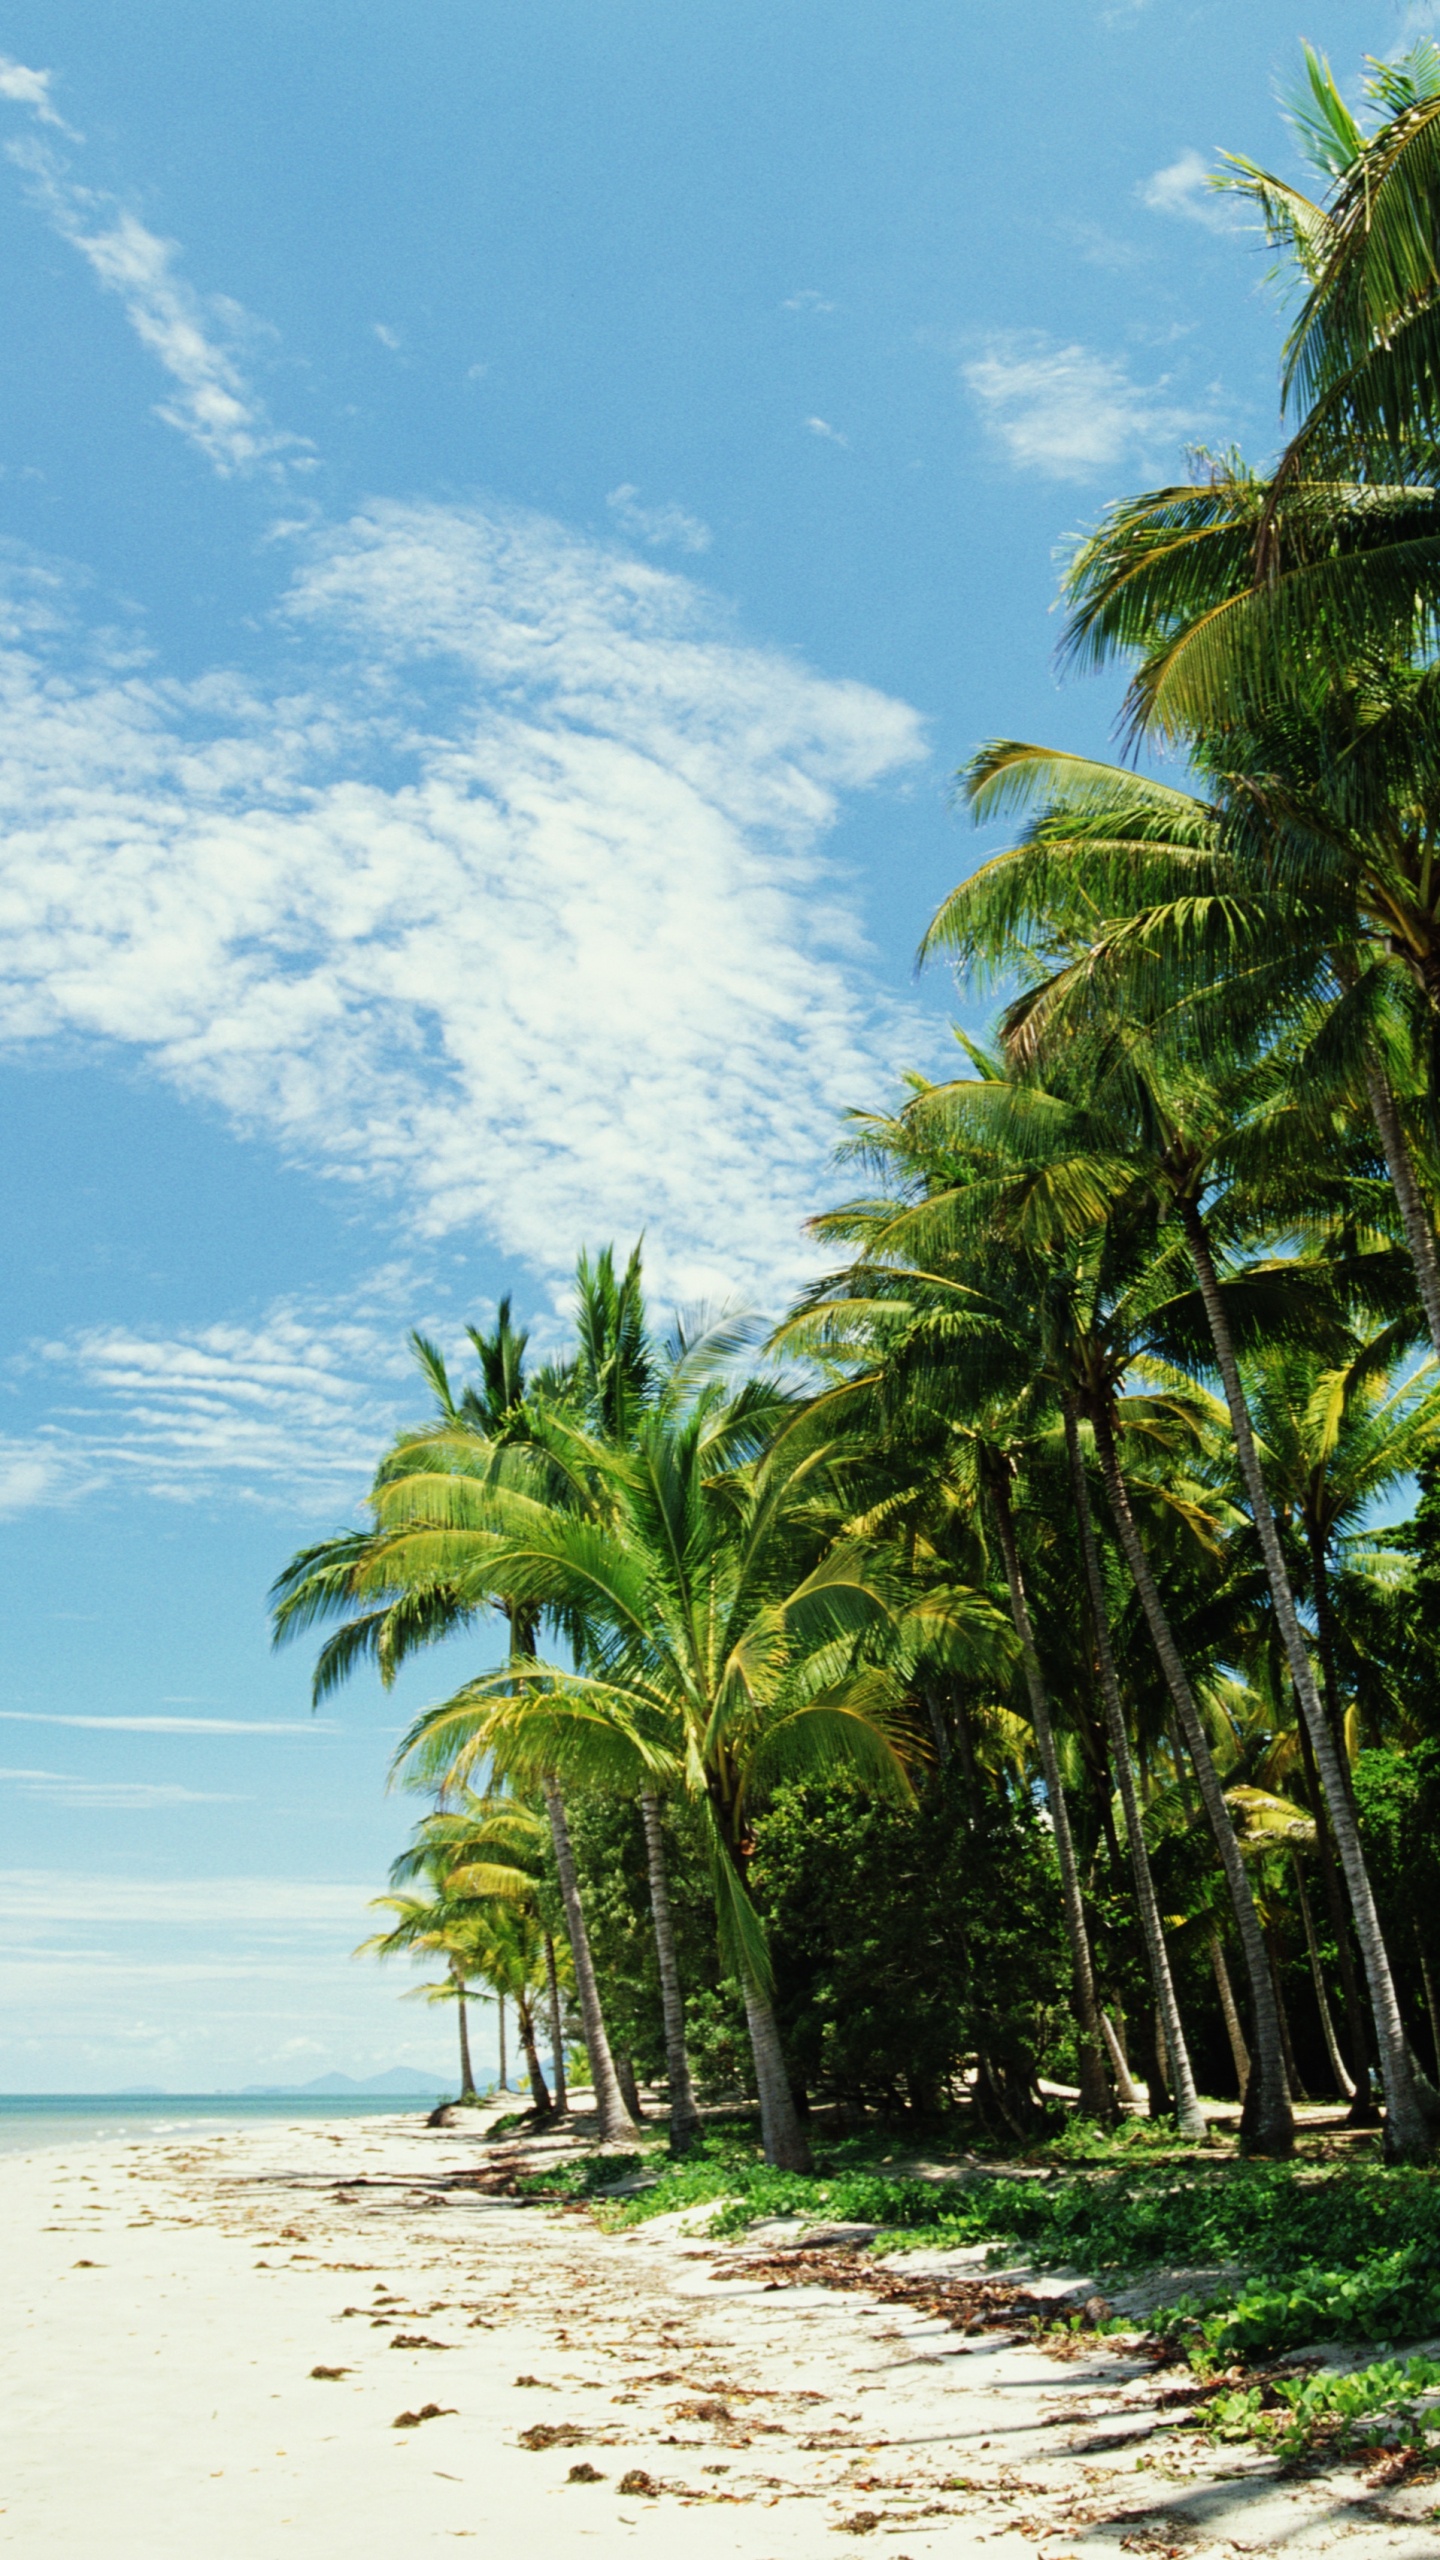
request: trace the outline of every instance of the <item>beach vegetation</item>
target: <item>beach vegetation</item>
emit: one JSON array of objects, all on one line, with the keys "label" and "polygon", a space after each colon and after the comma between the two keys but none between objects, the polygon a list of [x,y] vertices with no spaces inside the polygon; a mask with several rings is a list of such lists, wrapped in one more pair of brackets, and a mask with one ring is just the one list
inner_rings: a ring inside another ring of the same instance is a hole
[{"label": "beach vegetation", "polygon": [[[579,2025],[599,2149],[549,2177],[619,2217],[703,2207],[717,2232],[798,2214],[1080,2267],[1099,2284],[1160,2264],[1209,2272],[1145,2322],[1207,2374],[1336,2339],[1396,2347],[1440,2331],[1440,1251],[1440,47],[1367,67],[1356,107],[1313,53],[1288,111],[1314,190],[1230,157],[1216,178],[1268,236],[1291,307],[1278,455],[1195,454],[1182,482],[1118,498],[1075,543],[1062,576],[1063,664],[1122,676],[1117,759],[1006,737],[977,747],[956,784],[989,849],[930,919],[920,955],[998,1006],[990,1034],[843,1121],[832,1196],[812,1205],[816,1276],[790,1307],[656,1319],[638,1248],[579,1253],[565,1346],[538,1365],[504,1302],[464,1384],[428,1338],[413,1341],[430,1409],[378,1455],[364,1523],[304,1551],[275,1585],[277,1636],[321,1632],[315,1695],[460,1636],[477,1647],[462,1686],[412,1721],[394,1775],[428,1800],[410,1855],[442,1922],[456,1895],[478,1904],[557,2060]],[[1205,2420],[1296,2446],[1380,2423],[1424,2434],[1432,2380],[1385,2358],[1358,2376],[1247,2382]]]}]

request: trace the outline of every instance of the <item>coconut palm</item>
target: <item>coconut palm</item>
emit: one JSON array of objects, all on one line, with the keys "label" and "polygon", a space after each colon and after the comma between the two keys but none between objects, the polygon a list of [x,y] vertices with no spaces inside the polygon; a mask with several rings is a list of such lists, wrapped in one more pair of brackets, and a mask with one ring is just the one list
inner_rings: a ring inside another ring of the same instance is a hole
[{"label": "coconut palm", "polygon": [[1083,661],[1139,644],[1144,655],[1128,701],[1132,724],[1186,737],[1226,727],[1258,706],[1309,691],[1317,670],[1330,682],[1374,654],[1428,657],[1435,637],[1440,555],[1434,464],[1440,437],[1440,48],[1427,39],[1396,64],[1371,64],[1360,122],[1323,62],[1306,48],[1306,79],[1291,103],[1291,131],[1321,183],[1318,200],[1238,155],[1228,155],[1214,182],[1254,206],[1301,304],[1286,347],[1282,389],[1295,429],[1274,473],[1263,486],[1229,459],[1191,483],[1122,502],[1077,550],[1066,581],[1073,609],[1068,648]]},{"label": "coconut palm", "polygon": [[1207,800],[1116,767],[1015,742],[994,741],[974,758],[962,781],[977,819],[1020,808],[1030,811],[1020,841],[985,864],[941,905],[921,950],[947,952],[962,970],[1020,971],[1030,983],[1005,1016],[1006,1048],[1029,1057],[1121,1019],[1162,1027],[1167,1044],[1205,1057],[1227,1047],[1252,1056],[1269,1039],[1273,1069],[1310,1141],[1311,1225],[1325,1197],[1327,1164],[1345,1156],[1341,1216],[1352,1217],[1357,1173],[1354,1120],[1370,1113],[1394,1196],[1371,1199],[1371,1223],[1397,1213],[1434,1346],[1440,1352],[1440,1261],[1432,1209],[1434,1150],[1427,1119],[1440,1105],[1434,1061],[1440,1054],[1440,771],[1426,679],[1399,671],[1331,691],[1321,712],[1277,718],[1225,736],[1210,757],[1212,794]]},{"label": "coconut palm", "polygon": [[[512,1589],[498,1602],[475,1564],[491,1533],[483,1527],[468,1542],[452,1537],[447,1526],[448,1489],[461,1485],[479,1509],[502,1487],[514,1501],[585,1500],[585,1488],[567,1475],[556,1437],[543,1428],[549,1392],[563,1396],[563,1381],[526,1381],[526,1336],[514,1326],[507,1297],[489,1334],[469,1329],[481,1376],[457,1395],[439,1348],[417,1333],[410,1340],[436,1409],[432,1421],[401,1436],[379,1468],[370,1499],[375,1526],[330,1539],[293,1557],[272,1590],[276,1643],[286,1642],[329,1619],[340,1622],[321,1647],[312,1686],[317,1704],[363,1662],[374,1662],[387,1686],[414,1650],[465,1630],[498,1608],[507,1627],[511,1660],[520,1665],[533,1656],[537,1612],[528,1595]],[[547,1814],[602,2142],[633,2138],[636,2128],[623,2099],[608,2040],[561,1787],[553,1771],[537,1774]]]},{"label": "coconut palm", "polygon": [[468,2030],[468,2003],[471,1983],[485,1976],[489,1945],[489,1915],[476,1901],[438,1889],[428,1894],[393,1894],[374,1898],[370,1908],[391,1914],[388,1925],[372,1934],[355,1949],[356,1955],[371,1954],[384,1959],[402,1953],[424,1956],[439,1955],[446,1967],[446,1980],[439,1986],[422,1986],[425,1995],[454,2001],[457,2006],[462,2102],[475,2103],[476,2097]]},{"label": "coconut palm", "polygon": [[[971,1086],[930,1087],[913,1078],[914,1096],[899,1122],[867,1122],[869,1153],[910,1174],[913,1195],[852,1208],[818,1224],[865,1240],[872,1262],[849,1284],[874,1306],[876,1273],[888,1264],[909,1300],[930,1298],[929,1318],[905,1345],[890,1348],[914,1364],[917,1342],[929,1337],[925,1358],[944,1362],[959,1400],[981,1410],[986,1394],[975,1373],[992,1378],[1007,1356],[1064,1411],[1069,1443],[1083,1421],[1091,1427],[1115,1525],[1189,1748],[1230,1890],[1250,1984],[1261,2065],[1247,2094],[1246,2139],[1254,2148],[1285,2152],[1293,2136],[1270,1974],[1242,1860],[1193,1690],[1163,1606],[1122,1466],[1120,1438],[1173,1430],[1182,1410],[1174,1398],[1117,1401],[1128,1366],[1175,1322],[1175,1253],[1143,1218],[1123,1246],[1114,1210],[1140,1187],[1103,1166],[1094,1180],[1056,1153],[1046,1178],[1005,1153],[1003,1113],[966,1115],[959,1097],[999,1101],[1013,1086],[999,1064],[965,1043],[985,1074]],[[1102,1688],[1125,1808],[1152,1985],[1173,2051],[1172,2072],[1192,2130],[1203,2129],[1148,1872],[1133,1768],[1114,1689],[1103,1603],[1089,1572],[1088,1499],[1077,1522],[1102,1666]],[[1094,1245],[1088,1273],[1056,1251],[1087,1231]],[[1023,1116],[1024,1089],[1012,1089]]]},{"label": "coconut palm", "polygon": [[[646,1307],[640,1246],[636,1244],[622,1274],[616,1272],[613,1248],[579,1256],[574,1283],[574,1356],[568,1375],[570,1390],[588,1433],[612,1452],[629,1448],[643,1418],[718,1366],[723,1368],[744,1340],[744,1328],[727,1318],[702,1326],[693,1340],[679,1324],[666,1344],[656,1343]],[[669,2147],[675,2156],[684,2156],[701,2129],[686,2044],[684,2004],[668,1882],[659,1795],[642,1768],[637,1777],[659,1980],[669,2096]],[[589,1472],[589,1499],[603,1507],[609,1498],[604,1471]]]},{"label": "coconut palm", "polygon": [[[1268,1061],[1242,1074],[1166,1061],[1154,1041],[1118,1026],[1104,1048],[1070,1058],[1064,1073],[1072,1099],[1041,1084],[976,1080],[935,1089],[911,1107],[993,1137],[1016,1168],[1003,1189],[1006,1221],[1018,1235],[1037,1220],[1074,1234],[1096,1225],[1100,1204],[1123,1196],[1124,1179],[1152,1188],[1184,1236],[1231,1425],[1239,1474],[1260,1547],[1285,1659],[1318,1764],[1361,1946],[1380,2046],[1387,2105],[1386,2142],[1394,2156],[1427,2157],[1435,2098],[1418,2075],[1408,2046],[1354,1812],[1319,1693],[1258,1452],[1239,1367],[1236,1322],[1258,1282],[1272,1321],[1323,1323],[1324,1307],[1297,1291],[1298,1274],[1272,1268],[1227,1287],[1220,1260],[1221,1237],[1242,1238],[1260,1203],[1268,1214],[1303,1203],[1316,1182],[1313,1167],[1299,1182],[1263,1108],[1271,1072]],[[1102,1428],[1096,1440],[1128,1555],[1132,1540],[1123,1516],[1123,1494]]]},{"label": "coconut palm", "polygon": [[584,1668],[535,1662],[478,1680],[417,1720],[402,1744],[396,1766],[428,1782],[455,1783],[484,1758],[518,1773],[546,1764],[585,1783],[632,1791],[641,1769],[659,1791],[682,1787],[699,1806],[708,1837],[719,1927],[743,1988],[768,2161],[802,2167],[810,2158],[786,2070],[773,2008],[769,1952],[749,1884],[753,1816],[780,1781],[845,1764],[882,1792],[906,1796],[909,1751],[899,1684],[881,1657],[897,1635],[896,1616],[872,1559],[858,1542],[834,1538],[833,1454],[822,1446],[749,1454],[757,1399],[711,1386],[642,1416],[628,1451],[592,1443],[591,1458],[611,1489],[608,1518],[521,1509],[489,1554],[485,1571],[496,1595],[524,1588],[559,1620],[583,1607],[588,1621]]},{"label": "coconut palm", "polygon": [[[564,2111],[562,2034],[554,2010],[558,2003],[554,1947],[542,1918],[539,1889],[549,1828],[543,1816],[513,1794],[493,1792],[483,1798],[464,1788],[454,1800],[442,1797],[436,1809],[418,1823],[409,1846],[391,1863],[391,1885],[402,1885],[422,1874],[442,1880],[446,1894],[488,1906],[490,1935],[485,1966],[499,2003],[501,2034],[501,2083],[504,2087],[504,2021],[506,1996],[513,1998],[536,2111],[546,2115]],[[556,2097],[553,2106],[535,2046],[536,1997],[550,1995],[552,2049],[559,2058]]]}]

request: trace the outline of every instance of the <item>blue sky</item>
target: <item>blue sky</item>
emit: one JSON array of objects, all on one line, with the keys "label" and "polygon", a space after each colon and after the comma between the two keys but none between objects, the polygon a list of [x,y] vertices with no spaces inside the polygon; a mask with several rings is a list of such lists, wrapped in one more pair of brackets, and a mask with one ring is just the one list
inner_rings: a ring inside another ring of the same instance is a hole
[{"label": "blue sky", "polygon": [[1057,546],[1119,492],[1173,476],[1187,442],[1271,445],[1279,322],[1258,252],[1201,184],[1217,147],[1286,160],[1272,93],[1308,35],[1349,79],[1427,13],[1259,0],[732,0],[678,10],[657,0],[308,0],[304,10],[246,0],[47,0],[0,16],[0,282],[8,360],[0,386],[0,975],[5,1317],[1,1339],[0,2088],[192,2087],[445,2058],[449,2026],[347,1956],[413,1809],[382,1790],[393,1733],[460,1660],[308,1717],[305,1661],[267,1651],[264,1590],[292,1547],[350,1516],[371,1459],[407,1408],[406,1327],[454,1338],[505,1290],[553,1336],[577,1246],[644,1232],[656,1294],[777,1306],[807,1263],[800,1221],[832,1194],[835,1115],[943,1055],[950,990],[910,970],[931,907],[980,850],[946,803],[955,764],[994,732],[1104,747],[1115,685],[1056,686],[1050,611]]}]

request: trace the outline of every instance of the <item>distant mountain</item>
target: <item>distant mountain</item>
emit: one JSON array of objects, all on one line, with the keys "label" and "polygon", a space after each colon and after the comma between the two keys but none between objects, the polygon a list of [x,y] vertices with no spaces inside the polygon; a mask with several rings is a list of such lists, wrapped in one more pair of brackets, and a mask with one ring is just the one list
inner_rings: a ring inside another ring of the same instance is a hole
[{"label": "distant mountain", "polygon": [[249,2084],[233,2094],[270,2097],[367,2096],[424,2096],[437,2099],[447,2093],[441,2073],[427,2074],[400,2065],[383,2073],[360,2079],[332,2071],[303,2084]]}]

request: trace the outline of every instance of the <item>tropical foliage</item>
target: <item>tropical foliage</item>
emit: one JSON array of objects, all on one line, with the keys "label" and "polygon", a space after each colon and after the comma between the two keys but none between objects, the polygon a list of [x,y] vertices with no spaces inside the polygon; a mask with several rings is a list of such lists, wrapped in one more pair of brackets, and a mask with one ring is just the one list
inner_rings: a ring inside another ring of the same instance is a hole
[{"label": "tropical foliage", "polygon": [[[536,1368],[505,1302],[461,1386],[433,1343],[413,1341],[432,1408],[378,1460],[366,1522],[297,1556],[275,1586],[277,1634],[323,1629],[316,1693],[457,1636],[481,1647],[460,1688],[411,1723],[395,1775],[431,1796],[376,1944],[433,1950],[450,1990],[481,1979],[513,2001],[537,2108],[550,2106],[537,2038],[582,2040],[602,2139],[634,2141],[641,2078],[667,2084],[672,2150],[691,2149],[707,2104],[757,2102],[768,2186],[811,2165],[809,2118],[963,2114],[970,2138],[1022,2145],[1061,2125],[1066,2093],[1091,2127],[1146,2108],[1195,2145],[1234,2102],[1243,2150],[1283,2161],[1312,2094],[1383,2132],[1389,2162],[1428,2161],[1439,2129],[1440,1246],[1440,48],[1368,71],[1359,115],[1312,53],[1290,116],[1315,192],[1232,158],[1215,179],[1259,219],[1293,299],[1278,459],[1198,456],[1187,483],[1121,499],[1077,545],[1064,576],[1067,664],[1124,668],[1123,763],[1005,739],[980,748],[959,781],[975,820],[1008,833],[933,917],[922,950],[1001,998],[991,1041],[960,1039],[955,1071],[851,1116],[840,1149],[850,1193],[811,1220],[829,1267],[778,1321],[653,1323],[638,1256],[580,1255],[569,1350]],[[1272,2290],[1212,2312],[1217,2352],[1250,2322],[1300,2336],[1305,2292],[1342,2283],[1310,2228],[1277,2256]],[[1352,2311],[1356,2335],[1420,2276],[1401,2258]],[[1376,2192],[1368,2207],[1402,2255],[1422,2242]],[[1289,2215],[1296,2189],[1203,2189]]]}]

